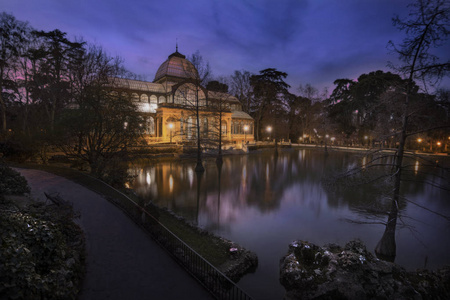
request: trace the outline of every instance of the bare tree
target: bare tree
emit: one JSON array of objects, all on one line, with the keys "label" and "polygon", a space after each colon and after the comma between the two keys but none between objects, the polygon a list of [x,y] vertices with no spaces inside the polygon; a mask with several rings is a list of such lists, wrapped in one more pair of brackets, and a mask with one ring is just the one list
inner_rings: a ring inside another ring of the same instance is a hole
[{"label": "bare tree", "polygon": [[[362,167],[351,169],[344,176],[347,180],[360,177],[360,183],[384,183],[384,190],[389,191],[390,206],[385,231],[375,249],[375,253],[381,258],[391,260],[395,259],[396,251],[395,234],[401,206],[410,201],[401,195],[401,181],[413,181],[418,180],[413,176],[427,171],[424,166],[429,165],[435,169],[441,167],[435,160],[405,152],[406,143],[408,138],[420,132],[425,132],[448,126],[434,123],[428,125],[423,120],[418,122],[423,115],[430,115],[427,109],[436,105],[429,95],[419,93],[416,81],[421,81],[425,87],[430,82],[434,84],[450,71],[450,62],[441,63],[433,53],[432,49],[441,45],[447,40],[449,33],[448,29],[450,13],[450,6],[448,2],[440,0],[417,0],[414,4],[410,5],[411,11],[408,18],[403,20],[397,17],[393,18],[394,25],[406,32],[406,37],[398,47],[392,42],[388,43],[398,55],[402,65],[393,67],[404,77],[396,88],[384,92],[381,96],[381,104],[386,105],[391,104],[397,107],[391,110],[388,119],[382,119],[377,122],[388,122],[393,128],[386,132],[387,136],[398,137],[398,147],[394,155],[374,149],[365,157]],[[448,182],[448,171],[443,167],[442,172],[434,176],[442,177],[444,183]],[[450,190],[450,186],[428,182],[433,185],[443,189]],[[422,164],[422,170],[417,170],[411,162]],[[450,220],[449,216],[442,215],[438,212],[432,212],[436,215]],[[421,208],[432,211],[425,207]]]},{"label": "bare tree", "polygon": [[211,132],[210,137],[212,141],[216,142],[218,151],[216,161],[218,165],[222,165],[222,148],[224,137],[223,138],[224,129],[223,125],[225,114],[231,112],[230,107],[231,109],[230,102],[231,98],[235,98],[229,94],[225,92],[215,91],[208,91],[210,101],[209,102],[209,108],[211,120]]},{"label": "bare tree", "polygon": [[408,132],[409,119],[412,113],[410,109],[411,101],[410,99],[413,92],[414,80],[421,80],[425,85],[431,80],[438,81],[446,74],[450,71],[450,61],[441,63],[437,57],[433,55],[431,49],[442,45],[447,38],[450,32],[448,29],[450,14],[450,6],[447,1],[439,0],[417,0],[415,3],[410,5],[411,11],[408,19],[402,20],[397,16],[393,20],[394,25],[401,30],[406,31],[406,37],[398,48],[393,42],[389,43],[398,56],[403,65],[394,68],[407,77],[407,84],[405,91],[403,106],[403,113],[399,144],[395,163],[394,182],[394,189],[391,210],[389,214],[388,223],[384,235],[376,247],[375,251],[382,256],[395,257],[395,243],[393,243],[398,212],[398,205],[400,197],[400,189],[403,170],[403,162],[405,154],[406,137],[413,135]]},{"label": "bare tree", "polygon": [[138,114],[137,109],[130,98],[125,95],[112,91],[115,86],[115,80],[123,69],[120,59],[108,56],[100,47],[90,46],[88,50],[81,53],[77,56],[78,66],[71,69],[70,77],[73,85],[73,100],[72,107],[64,110],[56,130],[58,135],[57,146],[69,156],[88,163],[92,174],[98,177],[104,177],[108,174],[115,177],[116,170],[112,167],[120,161],[126,159],[127,149],[132,145],[136,145],[140,137],[142,120]]},{"label": "bare tree", "polygon": [[230,76],[230,84],[231,94],[237,97],[240,102],[241,102],[242,106],[244,112],[250,113],[251,100],[252,90],[252,86],[250,80],[252,74],[248,71],[242,70],[240,71],[236,70],[233,75]]},{"label": "bare tree", "polygon": [[198,78],[195,79],[199,80],[199,85],[205,86],[212,78],[213,77],[211,68],[210,67],[209,62],[204,60],[199,50],[198,50],[189,57],[189,61],[193,64],[197,71]]}]

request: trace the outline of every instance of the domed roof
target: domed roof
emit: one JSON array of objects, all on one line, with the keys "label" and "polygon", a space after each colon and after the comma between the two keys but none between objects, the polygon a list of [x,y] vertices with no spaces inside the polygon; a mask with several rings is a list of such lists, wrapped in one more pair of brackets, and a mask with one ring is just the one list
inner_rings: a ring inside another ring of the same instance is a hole
[{"label": "domed roof", "polygon": [[192,63],[186,59],[185,55],[182,54],[177,51],[171,54],[166,61],[162,63],[155,75],[154,82],[156,82],[162,78],[168,76],[180,78],[184,79],[189,78],[194,78],[194,79],[198,77],[198,73],[196,69]]}]

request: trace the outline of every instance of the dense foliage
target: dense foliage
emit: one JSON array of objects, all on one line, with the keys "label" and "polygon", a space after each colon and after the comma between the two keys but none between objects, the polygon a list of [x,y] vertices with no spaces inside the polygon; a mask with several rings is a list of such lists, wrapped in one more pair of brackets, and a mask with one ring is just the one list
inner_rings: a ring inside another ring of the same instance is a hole
[{"label": "dense foliage", "polygon": [[2,238],[0,261],[0,298],[5,299],[76,299],[80,277],[83,273],[80,263],[80,249],[72,246],[64,228],[69,226],[50,221],[36,215],[19,211],[13,212],[2,210],[0,212],[0,234]]},{"label": "dense foliage", "polygon": [[[20,195],[30,192],[26,179],[14,170],[4,165],[0,165],[0,194],[2,198],[0,202],[0,299],[76,299],[79,289],[80,281],[84,273],[84,239],[81,229],[73,223],[74,214],[72,208],[67,205],[57,207],[31,201],[29,205],[19,205],[4,196],[11,195]],[[26,202],[31,200],[22,200]]]},{"label": "dense foliage", "polygon": [[30,192],[26,179],[22,176],[16,171],[4,165],[0,164],[0,195],[18,195]]}]

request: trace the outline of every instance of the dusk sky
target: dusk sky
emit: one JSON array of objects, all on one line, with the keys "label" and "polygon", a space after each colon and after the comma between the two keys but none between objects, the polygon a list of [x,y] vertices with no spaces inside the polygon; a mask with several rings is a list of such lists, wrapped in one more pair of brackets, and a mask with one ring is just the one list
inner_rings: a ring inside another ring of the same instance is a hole
[{"label": "dusk sky", "polygon": [[[102,46],[110,55],[123,57],[127,69],[152,81],[158,68],[175,49],[176,40],[180,51],[188,57],[198,49],[204,59],[209,61],[214,76],[229,76],[236,70],[247,70],[255,74],[266,68],[275,68],[288,74],[286,82],[292,86],[291,91],[295,93],[299,84],[310,83],[320,89],[327,87],[332,91],[334,79],[343,78],[356,79],[359,75],[380,69],[388,72],[387,61],[397,61],[397,55],[388,53],[387,44],[389,40],[400,43],[405,34],[392,26],[392,17],[396,14],[407,16],[407,5],[413,0],[278,0],[274,1],[250,0],[190,0],[119,0],[0,0],[0,10],[14,15],[18,20],[27,21],[36,29],[48,31],[58,29],[67,33],[69,38],[79,37]],[[440,60],[448,60],[450,51],[450,42],[439,50]]]}]

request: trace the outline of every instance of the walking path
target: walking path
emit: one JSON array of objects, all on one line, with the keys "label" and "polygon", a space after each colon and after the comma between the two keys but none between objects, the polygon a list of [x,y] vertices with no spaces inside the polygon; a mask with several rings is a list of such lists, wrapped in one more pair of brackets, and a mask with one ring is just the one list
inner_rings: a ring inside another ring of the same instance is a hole
[{"label": "walking path", "polygon": [[85,232],[87,244],[87,270],[79,299],[83,300],[98,299],[157,299],[214,299],[211,295],[194,279],[175,262],[171,259],[169,255],[152,240],[132,221],[120,210],[100,195],[78,184],[59,176],[42,171],[30,169],[16,169],[26,178],[31,189],[31,194],[34,199],[46,200],[44,192],[48,194],[59,194],[63,199],[73,203],[74,210],[82,216],[76,221]]}]

